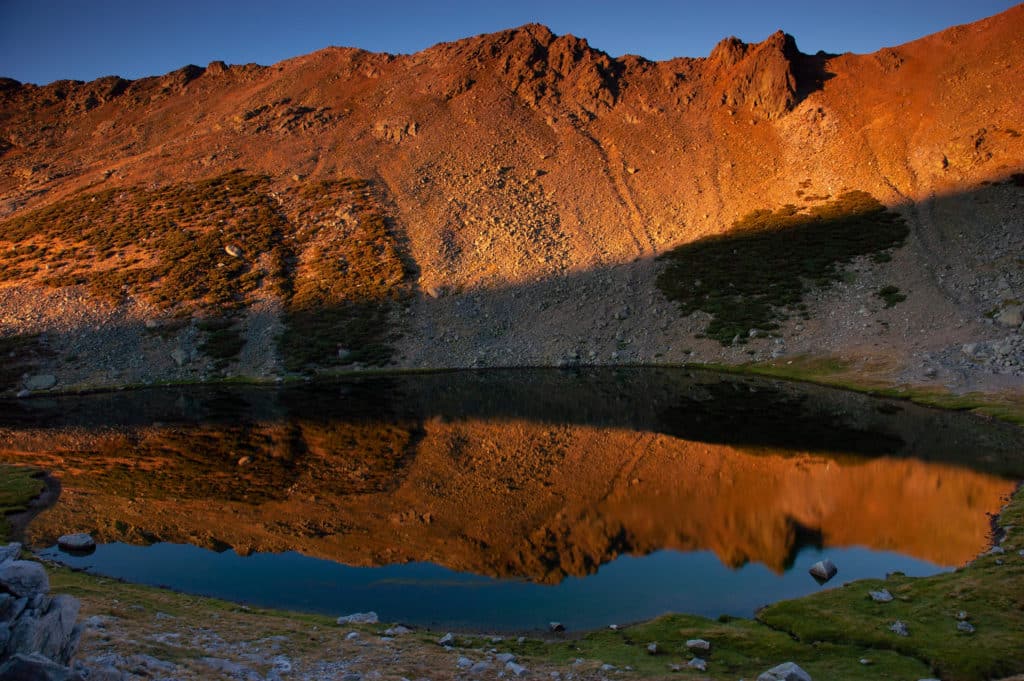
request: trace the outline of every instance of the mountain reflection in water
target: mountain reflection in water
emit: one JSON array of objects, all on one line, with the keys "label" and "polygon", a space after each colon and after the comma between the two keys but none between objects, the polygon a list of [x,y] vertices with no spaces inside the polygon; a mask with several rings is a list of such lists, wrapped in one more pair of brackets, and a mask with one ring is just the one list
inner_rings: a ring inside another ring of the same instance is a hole
[{"label": "mountain reflection in water", "polygon": [[964,564],[986,546],[989,521],[1022,475],[1020,431],[964,415],[821,388],[684,370],[597,369],[582,371],[489,371],[362,379],[302,389],[216,388],[167,389],[24,401],[4,405],[0,419],[0,459],[50,469],[63,485],[59,502],[31,523],[29,540],[47,546],[66,531],[91,531],[99,542],[188,544],[239,553],[292,551],[357,567],[429,562],[462,572],[551,584],[590,574],[622,554],[643,555],[665,550],[713,552],[728,567],[758,562],[780,573],[807,547],[867,547],[945,566]]}]

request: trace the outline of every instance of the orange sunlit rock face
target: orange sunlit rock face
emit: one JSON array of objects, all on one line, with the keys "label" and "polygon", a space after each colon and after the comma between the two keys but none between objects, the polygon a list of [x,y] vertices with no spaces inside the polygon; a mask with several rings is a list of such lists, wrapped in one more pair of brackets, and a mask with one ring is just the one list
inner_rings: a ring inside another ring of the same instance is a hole
[{"label": "orange sunlit rock face", "polygon": [[32,462],[52,470],[64,486],[59,502],[32,522],[30,540],[45,545],[67,531],[93,531],[101,542],[180,542],[247,552],[290,550],[358,566],[423,560],[474,573],[552,583],[570,575],[586,575],[623,553],[644,554],[661,549],[710,550],[731,567],[757,561],[781,572],[802,545],[859,546],[899,552],[942,565],[962,565],[986,546],[989,514],[996,511],[1015,486],[1011,480],[951,464],[883,456],[870,458],[705,443],[625,428],[536,423],[528,420],[434,420],[398,422],[302,421],[234,428],[153,426],[99,433],[26,431],[5,439],[0,459]]}]

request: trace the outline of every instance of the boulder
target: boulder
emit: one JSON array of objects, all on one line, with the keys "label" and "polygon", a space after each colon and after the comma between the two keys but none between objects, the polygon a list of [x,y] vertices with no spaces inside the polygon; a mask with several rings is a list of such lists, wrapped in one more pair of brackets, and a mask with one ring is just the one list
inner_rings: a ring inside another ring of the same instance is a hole
[{"label": "boulder", "polygon": [[1011,304],[1003,308],[996,317],[996,321],[1000,324],[1007,327],[1019,327],[1024,321],[1022,317],[1022,305]]},{"label": "boulder", "polygon": [[337,624],[341,625],[348,624],[375,624],[379,622],[377,612],[370,611],[363,613],[355,613],[348,615],[339,617],[337,620]]},{"label": "boulder", "polygon": [[83,681],[83,677],[67,667],[58,664],[40,655],[35,654],[29,655],[19,653],[14,655],[0,667],[0,678],[4,681]]},{"label": "boulder", "polygon": [[710,649],[711,645],[709,642],[703,639],[690,639],[692,640],[687,640],[685,645],[689,649],[702,650],[706,651]]},{"label": "boulder", "polygon": [[47,574],[40,563],[22,560],[11,560],[0,565],[0,584],[4,590],[16,596],[25,596],[30,597],[36,594],[44,594],[49,591],[49,583]]},{"label": "boulder", "polygon": [[58,547],[62,550],[73,553],[88,553],[94,551],[96,546],[95,542],[89,533],[75,533],[64,535],[58,538]]},{"label": "boulder", "polygon": [[13,542],[4,546],[0,546],[0,565],[8,561],[17,559],[20,554],[22,548],[22,544],[17,542]]},{"label": "boulder", "polygon": [[32,391],[42,391],[51,389],[56,385],[57,381],[56,377],[50,374],[40,374],[27,377],[23,382],[25,389]]},{"label": "boulder", "polygon": [[791,662],[786,662],[775,667],[765,672],[758,676],[757,681],[812,681],[810,675],[795,663]]},{"label": "boulder", "polygon": [[549,622],[549,630],[554,633],[564,632],[565,628],[563,624],[559,622]]},{"label": "boulder", "polygon": [[6,649],[7,653],[39,654],[57,663],[67,665],[76,650],[81,634],[81,628],[75,624],[80,605],[77,599],[66,595],[60,595],[52,598],[44,597],[38,607],[26,609],[11,626],[10,637]]},{"label": "boulder", "polygon": [[815,563],[808,571],[820,584],[828,581],[837,574],[838,570],[834,563],[829,558]]}]

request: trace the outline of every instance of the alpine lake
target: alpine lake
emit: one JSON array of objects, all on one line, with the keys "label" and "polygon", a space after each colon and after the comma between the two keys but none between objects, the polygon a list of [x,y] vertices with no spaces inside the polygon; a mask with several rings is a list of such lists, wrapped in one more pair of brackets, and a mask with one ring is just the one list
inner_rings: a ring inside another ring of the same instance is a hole
[{"label": "alpine lake", "polygon": [[[196,386],[35,398],[4,403],[0,412],[0,462],[45,468],[60,487],[56,502],[31,519],[25,540],[43,557],[95,574],[265,607],[338,615],[373,610],[385,621],[434,628],[500,632],[540,630],[554,620],[575,631],[646,620],[667,612],[751,617],[759,607],[865,578],[932,575],[962,566],[991,545],[991,521],[1024,476],[1024,430],[1006,423],[823,387],[689,369],[597,368],[564,370],[493,370],[359,377],[293,386]],[[90,532],[99,545],[85,556],[57,549],[57,536]],[[840,572],[822,585],[807,573],[812,563],[831,559]]]}]

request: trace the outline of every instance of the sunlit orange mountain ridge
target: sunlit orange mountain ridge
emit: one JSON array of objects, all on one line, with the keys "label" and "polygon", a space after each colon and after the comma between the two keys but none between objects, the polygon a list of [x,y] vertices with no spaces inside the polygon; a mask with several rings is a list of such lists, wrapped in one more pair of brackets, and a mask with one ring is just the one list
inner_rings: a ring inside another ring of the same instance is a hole
[{"label": "sunlit orange mountain ridge", "polygon": [[445,367],[771,360],[827,354],[871,369],[885,380],[943,384],[957,391],[1020,387],[1023,230],[1019,211],[1024,154],[1021,54],[1024,7],[871,54],[802,54],[794,38],[780,31],[757,44],[726,38],[705,58],[652,62],[636,56],[612,57],[577,39],[532,24],[399,56],[333,47],[268,66],[191,65],[160,77],[32,84],[0,81],[0,341],[11,360],[0,376],[7,393],[243,375],[258,378],[370,366]]}]

